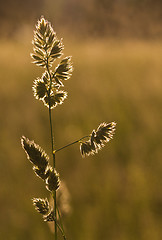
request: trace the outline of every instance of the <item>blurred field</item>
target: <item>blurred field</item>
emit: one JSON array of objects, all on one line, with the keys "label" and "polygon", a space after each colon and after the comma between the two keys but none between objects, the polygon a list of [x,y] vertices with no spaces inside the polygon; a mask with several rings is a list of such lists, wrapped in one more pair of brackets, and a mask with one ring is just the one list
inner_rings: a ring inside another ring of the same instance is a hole
[{"label": "blurred field", "polygon": [[[57,158],[57,168],[61,178],[65,181],[71,195],[71,213],[63,218],[67,234],[69,240],[162,240],[162,194],[161,190],[162,182],[161,178],[162,170],[162,139],[161,135],[162,123],[162,42],[132,41],[92,41],[75,43],[77,42],[68,40],[64,41],[66,55],[73,55],[74,70],[73,77],[64,85],[69,95],[63,106],[59,106],[53,111],[55,138],[57,148],[75,140],[90,132],[102,122],[117,121],[116,136],[97,156],[82,159],[79,152],[79,146],[77,145],[58,153]],[[20,137],[24,135],[38,143],[50,154],[48,111],[41,102],[34,99],[31,89],[34,78],[40,76],[41,72],[35,65],[31,64],[30,53],[32,46],[24,43],[1,41],[0,48],[1,55],[0,60],[0,107],[1,111],[0,118],[0,166],[1,170],[0,179],[0,239],[15,240],[42,240],[53,239],[48,227],[34,209],[31,201],[31,197],[44,197],[48,194],[41,180],[34,176],[31,165],[28,161],[20,145]]]}]

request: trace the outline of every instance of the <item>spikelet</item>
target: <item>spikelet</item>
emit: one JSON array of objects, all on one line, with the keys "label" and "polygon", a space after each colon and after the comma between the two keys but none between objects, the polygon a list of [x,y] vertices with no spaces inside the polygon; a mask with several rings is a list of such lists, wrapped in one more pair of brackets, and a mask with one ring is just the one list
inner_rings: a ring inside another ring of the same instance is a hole
[{"label": "spikelet", "polygon": [[115,130],[116,123],[114,122],[110,122],[112,123],[101,123],[98,128],[97,127],[96,133],[94,137],[94,140],[93,140],[97,146],[98,150],[99,149],[103,147],[105,143],[109,142],[113,137]]},{"label": "spikelet", "polygon": [[63,48],[62,40],[58,40],[54,31],[50,23],[42,17],[41,18],[36,25],[36,29],[34,32],[34,40],[32,41],[33,45],[34,53],[30,54],[33,59],[35,64],[42,67],[51,66],[54,60],[60,57],[61,57]]},{"label": "spikelet", "polygon": [[36,211],[43,215],[43,220],[47,222],[51,222],[55,220],[54,216],[54,212],[52,208],[51,210],[51,208],[47,199],[48,198],[44,199],[38,198],[34,198],[32,199],[33,203],[34,207],[35,207]]},{"label": "spikelet", "polygon": [[95,153],[91,146],[91,145],[90,141],[84,141],[86,142],[81,142],[80,147],[81,154],[84,158],[86,156],[93,155]]},{"label": "spikelet", "polygon": [[34,80],[33,89],[34,97],[39,100],[42,100],[46,95],[48,91],[47,86],[47,85],[43,79],[37,78],[38,79]]},{"label": "spikelet", "polygon": [[51,222],[55,221],[54,212],[52,209],[48,214],[49,215],[44,215],[43,218],[45,222]]},{"label": "spikelet", "polygon": [[109,142],[112,139],[115,132],[115,128],[116,124],[115,122],[108,123],[108,124],[104,122],[105,123],[101,123],[97,129],[98,130],[93,130],[88,141],[82,142],[80,144],[80,150],[82,157],[83,157],[95,154],[96,152],[97,154],[99,149],[100,150],[103,146],[104,148],[105,143]]},{"label": "spikelet", "polygon": [[47,215],[49,213],[50,209],[49,203],[46,197],[46,199],[37,198],[33,198],[32,201],[33,201],[33,205],[34,205],[36,210],[40,213],[44,215]]},{"label": "spikelet", "polygon": [[46,180],[49,176],[49,167],[50,169],[49,165],[45,170],[42,168],[36,167],[38,166],[33,166],[33,170],[37,176],[41,178],[42,180]]},{"label": "spikelet", "polygon": [[46,180],[46,188],[50,191],[52,192],[57,190],[59,188],[60,184],[60,180],[59,175],[56,170],[51,167],[49,171],[49,175],[47,179]]},{"label": "spikelet", "polygon": [[61,91],[55,90],[55,92],[51,92],[50,97],[46,96],[43,100],[45,106],[46,105],[49,109],[49,105],[51,109],[52,109],[58,105],[58,104],[61,105],[67,97],[67,92],[66,92],[62,90]]},{"label": "spikelet", "polygon": [[49,157],[48,156],[42,148],[33,141],[31,141],[27,138],[23,136],[22,135],[21,142],[22,146],[25,151],[27,155],[27,157],[33,164],[39,168],[44,169],[46,169],[47,166],[49,161]]},{"label": "spikelet", "polygon": [[62,85],[61,79],[62,80],[68,80],[71,76],[73,69],[71,61],[71,57],[67,57],[63,59],[62,60],[56,68],[55,71],[54,75],[55,81]]}]

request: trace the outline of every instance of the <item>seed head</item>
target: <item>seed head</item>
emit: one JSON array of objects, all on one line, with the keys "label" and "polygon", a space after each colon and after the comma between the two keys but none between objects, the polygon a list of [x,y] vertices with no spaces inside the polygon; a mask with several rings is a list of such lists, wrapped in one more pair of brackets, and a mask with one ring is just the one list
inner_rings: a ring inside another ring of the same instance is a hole
[{"label": "seed head", "polygon": [[82,157],[83,157],[95,154],[96,152],[97,154],[99,149],[100,150],[103,146],[104,148],[105,143],[109,142],[113,137],[115,130],[116,123],[114,122],[110,122],[112,123],[101,123],[97,129],[98,130],[93,130],[88,141],[82,142],[81,141],[80,148],[80,149]]},{"label": "seed head", "polygon": [[46,199],[37,198],[33,198],[32,201],[33,201],[33,205],[34,205],[36,210],[40,213],[44,215],[47,215],[48,214],[50,210],[49,203],[46,197]]},{"label": "seed head", "polygon": [[49,109],[49,105],[51,109],[52,109],[58,105],[58,104],[61,105],[67,97],[67,92],[63,91],[61,91],[55,90],[55,92],[51,92],[50,96],[51,97],[47,96],[43,99],[44,105],[46,105]]},{"label": "seed head", "polygon": [[55,221],[54,212],[52,209],[49,214],[44,216],[43,217],[44,221],[47,222],[51,222]]},{"label": "seed head", "polygon": [[61,80],[68,80],[70,77],[72,73],[73,69],[71,61],[71,57],[67,57],[63,59],[62,59],[58,66],[56,67],[54,75],[55,78]]},{"label": "seed head", "polygon": [[35,64],[42,67],[46,67],[48,63],[48,66],[51,66],[54,60],[60,57],[61,57],[63,48],[62,40],[58,40],[54,31],[50,23],[42,17],[41,17],[36,26],[36,31],[35,29],[34,34],[33,47],[34,53],[30,54],[33,59]]},{"label": "seed head", "polygon": [[46,186],[48,190],[52,192],[53,191],[57,190],[59,188],[60,184],[60,182],[59,175],[55,169],[50,168],[49,173],[49,175],[47,179],[46,180]]},{"label": "seed head", "polygon": [[38,78],[35,80],[34,81],[33,88],[33,92],[36,99],[41,100],[44,98],[47,93],[47,87],[45,83],[42,79]]},{"label": "seed head", "polygon": [[27,138],[23,136],[21,139],[21,142],[22,146],[25,151],[27,155],[27,158],[36,166],[41,169],[46,169],[46,168],[48,164],[49,158],[48,156],[42,148],[33,141],[31,141]]},{"label": "seed head", "polygon": [[35,174],[43,180],[45,180],[49,175],[49,158],[48,156],[42,148],[38,145],[33,142],[35,141],[31,141],[27,138],[23,136],[21,139],[21,142],[22,146],[26,153],[29,160],[34,166],[33,165],[33,169],[35,173]]},{"label": "seed head", "polygon": [[42,180],[46,180],[48,178],[49,174],[49,167],[45,168],[47,169],[39,168],[37,166],[33,166],[33,170],[37,176],[41,178]]}]

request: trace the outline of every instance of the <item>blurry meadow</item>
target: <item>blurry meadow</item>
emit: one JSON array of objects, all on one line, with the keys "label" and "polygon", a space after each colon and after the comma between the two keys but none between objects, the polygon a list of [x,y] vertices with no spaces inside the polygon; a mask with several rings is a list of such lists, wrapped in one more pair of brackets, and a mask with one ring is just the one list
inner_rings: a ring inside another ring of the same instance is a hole
[{"label": "blurry meadow", "polygon": [[[69,36],[65,30],[61,31],[57,22],[57,29],[51,22],[59,38],[64,37],[65,55],[72,55],[74,71],[71,79],[65,83],[65,87],[68,92],[68,98],[63,105],[53,110],[55,145],[58,148],[76,140],[90,132],[102,122],[117,121],[116,133],[113,140],[97,155],[88,157],[82,159],[79,152],[79,145],[72,146],[57,153],[56,158],[56,163],[61,180],[65,182],[70,196],[70,212],[63,219],[68,240],[162,240],[162,139],[161,135],[162,123],[162,41],[160,37],[156,39],[132,38],[108,36],[96,37],[82,37]],[[31,43],[34,26],[36,22],[35,17],[30,27],[11,38],[1,37],[0,42],[0,167],[0,239],[15,240],[42,240],[53,239],[48,226],[35,211],[31,201],[31,197],[46,197],[47,192],[40,179],[36,178],[20,144],[20,137],[24,135],[42,146],[49,155],[51,150],[49,130],[48,109],[43,106],[42,102],[36,101],[33,96],[32,89],[33,80],[39,76],[41,72],[31,61],[30,54],[32,47]],[[48,13],[45,17],[48,19]]]}]

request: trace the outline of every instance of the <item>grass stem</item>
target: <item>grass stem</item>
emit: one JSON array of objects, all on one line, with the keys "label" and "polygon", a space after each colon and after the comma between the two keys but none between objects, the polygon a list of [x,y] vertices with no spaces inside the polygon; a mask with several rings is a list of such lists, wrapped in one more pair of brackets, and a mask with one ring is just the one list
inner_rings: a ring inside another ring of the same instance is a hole
[{"label": "grass stem", "polygon": [[[50,124],[51,140],[52,151],[53,161],[53,168],[55,168],[55,160],[54,145],[54,141],[53,132],[52,119],[51,108],[49,103],[49,116]],[[54,218],[57,219],[56,204],[56,191],[54,191],[54,197],[53,195],[54,203]],[[55,236],[55,240],[57,240],[57,225],[55,220],[54,222]]]},{"label": "grass stem", "polygon": [[55,153],[59,151],[63,150],[63,149],[68,147],[79,142],[83,139],[88,138],[90,136],[85,136],[81,138],[80,139],[75,141],[60,148],[56,150],[55,149]]},{"label": "grass stem", "polygon": [[[56,166],[55,156],[54,149],[54,139],[53,132],[52,117],[51,110],[50,95],[52,80],[50,72],[48,65],[48,57],[47,60],[46,68],[50,78],[50,85],[48,97],[49,97],[49,116],[50,126],[51,142],[52,151],[53,161],[53,168],[57,167]],[[56,201],[56,191],[55,189],[53,197],[54,203],[54,218],[57,219]],[[57,240],[57,226],[58,228],[56,221],[54,221],[54,236],[55,238],[53,239]]]}]

